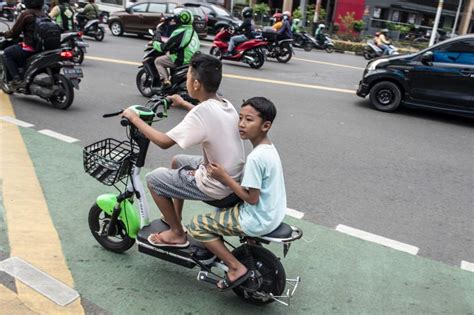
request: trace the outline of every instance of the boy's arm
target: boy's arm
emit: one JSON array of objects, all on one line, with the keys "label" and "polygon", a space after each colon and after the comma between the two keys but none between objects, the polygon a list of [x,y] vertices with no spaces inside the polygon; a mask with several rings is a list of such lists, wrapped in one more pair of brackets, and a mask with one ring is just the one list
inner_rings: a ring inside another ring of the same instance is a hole
[{"label": "boy's arm", "polygon": [[164,133],[156,130],[147,124],[141,119],[139,117],[134,111],[128,109],[121,115],[129,119],[130,123],[137,127],[142,134],[151,141],[163,149],[166,149],[174,145],[176,142],[170,138]]},{"label": "boy's arm", "polygon": [[231,177],[225,171],[221,166],[215,163],[210,163],[207,167],[208,175],[218,180],[222,183],[230,188],[239,198],[248,203],[254,205],[258,203],[260,194],[260,189],[250,188],[248,190],[243,187]]}]

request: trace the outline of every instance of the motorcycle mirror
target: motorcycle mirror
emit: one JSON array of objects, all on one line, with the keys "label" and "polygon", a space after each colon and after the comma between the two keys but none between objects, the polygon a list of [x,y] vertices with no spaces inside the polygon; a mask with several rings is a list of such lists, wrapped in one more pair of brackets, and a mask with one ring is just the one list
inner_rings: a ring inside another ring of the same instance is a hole
[{"label": "motorcycle mirror", "polygon": [[434,60],[434,56],[432,51],[427,51],[429,52],[425,52],[421,57],[421,62],[425,65],[431,66]]},{"label": "motorcycle mirror", "polygon": [[148,33],[153,36],[154,35],[154,31],[152,29],[148,29]]}]

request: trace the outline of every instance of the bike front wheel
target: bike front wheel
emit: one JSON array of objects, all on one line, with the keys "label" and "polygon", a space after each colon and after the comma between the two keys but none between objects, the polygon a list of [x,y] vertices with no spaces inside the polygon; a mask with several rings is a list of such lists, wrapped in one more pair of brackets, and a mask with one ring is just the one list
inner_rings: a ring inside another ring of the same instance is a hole
[{"label": "bike front wheel", "polygon": [[135,239],[129,237],[126,230],[125,226],[119,218],[114,231],[111,235],[107,235],[110,225],[111,216],[104,212],[96,203],[90,208],[88,220],[90,231],[99,244],[107,250],[117,253],[121,253],[126,251],[134,245]]}]

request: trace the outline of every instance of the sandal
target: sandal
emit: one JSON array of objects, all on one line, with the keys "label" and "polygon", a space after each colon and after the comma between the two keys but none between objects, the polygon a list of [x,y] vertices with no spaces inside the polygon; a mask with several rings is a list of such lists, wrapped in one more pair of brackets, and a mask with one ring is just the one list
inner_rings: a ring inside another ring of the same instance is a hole
[{"label": "sandal", "polygon": [[190,244],[187,238],[185,243],[157,243],[157,242],[152,240],[152,238],[153,234],[150,234],[147,239],[148,242],[152,245],[156,247],[166,247],[181,248],[185,248],[189,246]]},{"label": "sandal", "polygon": [[219,283],[224,286],[220,287],[218,286],[219,289],[223,292],[230,290],[242,284],[246,281],[247,281],[250,276],[250,271],[249,269],[246,273],[239,278],[235,280],[232,283],[228,277],[227,273],[225,274],[224,279],[219,282]]}]

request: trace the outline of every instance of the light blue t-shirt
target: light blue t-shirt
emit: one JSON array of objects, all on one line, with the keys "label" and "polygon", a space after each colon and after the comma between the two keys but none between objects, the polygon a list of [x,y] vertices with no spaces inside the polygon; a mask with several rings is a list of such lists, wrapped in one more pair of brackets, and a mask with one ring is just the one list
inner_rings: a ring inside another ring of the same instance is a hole
[{"label": "light blue t-shirt", "polygon": [[276,229],[281,223],[285,217],[287,203],[284,179],[282,167],[278,152],[272,144],[260,144],[248,155],[241,184],[243,187],[259,189],[260,195],[258,203],[254,205],[249,204],[245,202],[240,206],[240,215],[239,219],[241,227],[245,234],[252,236],[261,236],[269,233]]}]

